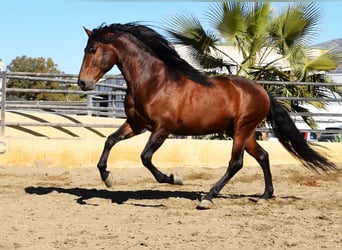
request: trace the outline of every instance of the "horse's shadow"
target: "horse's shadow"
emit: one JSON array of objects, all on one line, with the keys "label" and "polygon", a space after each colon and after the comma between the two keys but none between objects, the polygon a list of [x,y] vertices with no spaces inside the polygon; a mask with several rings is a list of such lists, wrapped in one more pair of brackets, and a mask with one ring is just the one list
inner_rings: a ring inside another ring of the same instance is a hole
[{"label": "horse's shadow", "polygon": [[[95,204],[88,200],[90,200],[94,198],[98,198],[102,199],[111,200],[112,203],[121,204],[128,204],[137,206],[150,207],[162,207],[165,205],[161,204],[154,205],[137,203],[138,201],[145,200],[159,200],[171,198],[182,198],[187,199],[192,201],[196,200],[200,201],[205,192],[199,191],[174,191],[152,190],[121,191],[114,191],[99,189],[78,188],[42,187],[43,186],[35,187],[31,186],[25,188],[25,192],[29,194],[42,195],[46,195],[55,192],[72,195],[76,197],[76,202],[81,205],[92,205],[96,206],[99,204]],[[256,202],[259,200],[260,194],[250,194],[248,195],[244,194],[236,195],[230,194],[228,195],[218,195],[217,199],[218,198],[231,199],[248,199],[249,201]],[[283,196],[279,199],[286,200],[300,200],[301,198],[294,196]],[[134,202],[129,202],[131,200]]]},{"label": "horse's shadow", "polygon": [[[46,195],[55,192],[73,195],[73,196],[77,197],[76,200],[77,203],[83,205],[97,205],[87,201],[93,198],[99,198],[109,200],[111,200],[112,203],[121,204],[125,203],[130,200],[153,200],[173,198],[182,198],[190,200],[199,200],[204,193],[195,191],[190,192],[188,191],[172,191],[150,190],[124,191],[114,191],[94,189],[82,188],[71,188],[49,187],[41,187],[43,186],[35,187],[31,186],[25,188],[25,192],[29,194],[42,195]],[[144,205],[136,203],[133,203],[133,205],[142,206],[164,206],[162,205]]]}]

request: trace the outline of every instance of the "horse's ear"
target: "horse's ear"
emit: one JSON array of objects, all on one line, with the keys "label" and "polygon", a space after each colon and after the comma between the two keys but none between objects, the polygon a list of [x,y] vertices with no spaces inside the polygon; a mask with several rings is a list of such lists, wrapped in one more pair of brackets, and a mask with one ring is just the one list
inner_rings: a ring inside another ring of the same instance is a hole
[{"label": "horse's ear", "polygon": [[92,33],[92,31],[88,29],[83,26],[84,29],[88,36],[90,36]]}]

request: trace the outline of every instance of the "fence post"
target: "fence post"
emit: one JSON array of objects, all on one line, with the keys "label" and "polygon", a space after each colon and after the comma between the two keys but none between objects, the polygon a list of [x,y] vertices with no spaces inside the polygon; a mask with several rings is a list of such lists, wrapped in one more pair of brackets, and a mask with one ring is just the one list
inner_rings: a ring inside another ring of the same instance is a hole
[{"label": "fence post", "polygon": [[93,95],[91,94],[87,94],[87,101],[88,115],[91,116],[92,114],[92,109],[91,109],[93,106]]},{"label": "fence post", "polygon": [[7,72],[3,71],[1,73],[1,109],[1,125],[0,132],[1,136],[4,136],[5,134],[5,129],[6,123],[5,119],[6,111],[6,84],[7,86],[6,77],[6,73]]}]

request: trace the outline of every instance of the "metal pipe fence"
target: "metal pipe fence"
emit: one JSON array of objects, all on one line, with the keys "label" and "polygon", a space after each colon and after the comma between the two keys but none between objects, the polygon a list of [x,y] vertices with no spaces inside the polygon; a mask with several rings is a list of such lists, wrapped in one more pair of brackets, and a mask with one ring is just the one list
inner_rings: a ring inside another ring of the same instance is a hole
[{"label": "metal pipe fence", "polygon": [[[77,75],[73,74],[45,73],[17,72],[1,72],[1,80],[2,84],[1,91],[1,112],[0,116],[1,122],[1,135],[5,135],[5,130],[6,126],[44,126],[79,127],[117,127],[116,125],[100,124],[88,124],[76,123],[72,124],[60,123],[36,122],[12,122],[6,121],[6,111],[17,110],[24,110],[66,114],[84,115],[114,117],[125,118],[124,105],[124,99],[126,87],[123,77],[118,75],[108,75],[99,82],[95,90],[86,92],[76,89],[65,89],[65,85],[76,86],[77,79]],[[312,98],[290,97],[276,97],[277,100],[306,102],[311,101],[323,101],[335,105],[339,105],[340,109],[336,112],[310,112],[290,113],[291,117],[298,123],[302,122],[301,116],[311,116],[319,123],[329,124],[329,127],[339,127],[339,132],[342,133],[342,98]],[[40,93],[84,96],[81,101],[73,101],[67,100],[63,101],[15,100],[10,100],[6,97],[14,93]],[[60,89],[20,88],[7,86],[8,81],[12,79],[34,81],[42,81],[48,83],[59,83]],[[258,82],[264,85],[296,85],[311,86],[324,85],[318,83],[308,82],[304,83],[292,82],[260,81]],[[328,133],[336,132],[336,129],[311,129],[299,129],[303,132]],[[329,86],[333,86],[342,87],[342,83],[329,83]],[[269,128],[257,128],[259,132],[269,131]]]}]

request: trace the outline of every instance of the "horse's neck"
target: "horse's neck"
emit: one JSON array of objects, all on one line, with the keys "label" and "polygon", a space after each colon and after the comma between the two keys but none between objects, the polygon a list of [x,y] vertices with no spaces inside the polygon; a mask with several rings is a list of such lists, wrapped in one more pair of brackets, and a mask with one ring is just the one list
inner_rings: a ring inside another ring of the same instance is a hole
[{"label": "horse's neck", "polygon": [[132,39],[128,39],[124,37],[124,38],[120,39],[116,42],[115,46],[117,50],[116,52],[118,57],[117,64],[118,67],[125,78],[128,85],[131,84],[136,84],[143,83],[149,80],[153,74],[152,73],[153,65],[160,62],[160,60],[154,57],[147,51],[137,45]]}]

